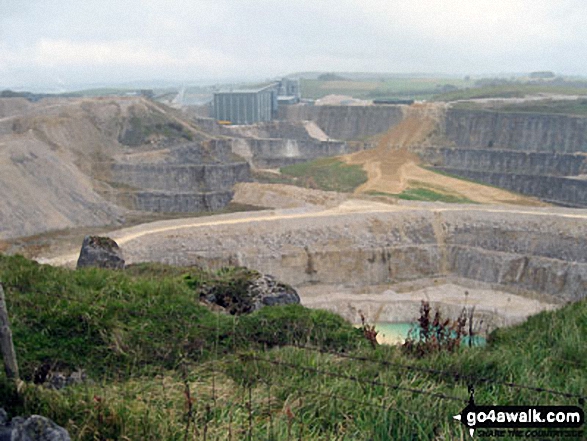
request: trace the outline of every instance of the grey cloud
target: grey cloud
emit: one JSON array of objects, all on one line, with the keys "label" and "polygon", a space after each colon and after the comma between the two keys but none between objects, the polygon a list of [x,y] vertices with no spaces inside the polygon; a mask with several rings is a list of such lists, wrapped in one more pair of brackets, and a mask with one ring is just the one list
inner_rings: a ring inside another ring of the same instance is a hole
[{"label": "grey cloud", "polygon": [[[586,73],[587,62],[582,53],[587,31],[582,23],[587,7],[581,0],[562,0],[556,4],[546,0],[521,0],[514,4],[504,0],[478,0],[476,9],[469,0],[413,0],[408,3],[395,0],[306,0],[288,1],[266,0],[178,0],[170,2],[161,0],[62,0],[34,1],[0,0],[0,62],[8,60],[0,69],[0,87],[28,78],[57,77],[73,82],[85,80],[114,82],[137,78],[182,78],[243,75],[263,77],[305,70],[357,70],[465,73],[550,69],[563,73]],[[67,57],[68,53],[59,54],[60,65],[46,65],[48,55],[41,52],[48,47],[85,47],[125,54],[134,48],[139,52],[156,54],[157,60],[171,60],[170,65],[141,62],[133,66],[134,57],[100,63],[89,61],[85,67]],[[500,7],[512,10],[511,14],[500,13]]]}]

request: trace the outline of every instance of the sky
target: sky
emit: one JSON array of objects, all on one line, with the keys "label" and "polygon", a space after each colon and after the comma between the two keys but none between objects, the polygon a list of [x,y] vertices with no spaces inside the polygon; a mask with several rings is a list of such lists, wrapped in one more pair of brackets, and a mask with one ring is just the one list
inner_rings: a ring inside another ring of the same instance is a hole
[{"label": "sky", "polygon": [[163,80],[183,82],[257,80],[304,71],[341,72],[441,73],[460,75],[476,75],[550,70],[559,74],[587,75],[587,2],[581,0],[201,0],[0,0],[0,89],[40,86],[50,89],[69,89],[81,84],[117,84],[134,81]]}]

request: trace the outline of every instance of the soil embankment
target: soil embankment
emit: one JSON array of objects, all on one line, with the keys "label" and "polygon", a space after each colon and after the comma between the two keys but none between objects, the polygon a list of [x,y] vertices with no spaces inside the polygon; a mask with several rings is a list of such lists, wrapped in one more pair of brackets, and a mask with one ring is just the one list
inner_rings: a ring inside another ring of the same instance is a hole
[{"label": "soil embankment", "polygon": [[368,181],[357,189],[355,193],[378,193],[399,194],[409,188],[426,188],[448,195],[462,197],[478,203],[506,203],[537,206],[544,205],[538,201],[503,190],[435,173],[420,166],[421,160],[413,150],[419,148],[425,152],[430,145],[431,139],[437,132],[444,116],[444,104],[416,104],[405,109],[406,115],[403,120],[380,137],[376,148],[342,157],[348,164],[361,164],[368,175]]}]

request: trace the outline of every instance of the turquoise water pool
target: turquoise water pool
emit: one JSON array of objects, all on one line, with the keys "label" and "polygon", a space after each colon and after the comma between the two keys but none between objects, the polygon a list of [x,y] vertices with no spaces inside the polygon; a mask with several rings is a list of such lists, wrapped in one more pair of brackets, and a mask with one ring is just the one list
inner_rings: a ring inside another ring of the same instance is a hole
[{"label": "turquoise water pool", "polygon": [[[407,337],[410,330],[418,326],[417,323],[404,322],[402,323],[386,323],[376,323],[375,326],[378,333],[378,340],[380,343],[393,344],[402,344]],[[479,336],[473,336],[472,346],[484,346],[486,343],[486,338]],[[464,337],[461,344],[465,345],[469,345],[469,337]]]}]

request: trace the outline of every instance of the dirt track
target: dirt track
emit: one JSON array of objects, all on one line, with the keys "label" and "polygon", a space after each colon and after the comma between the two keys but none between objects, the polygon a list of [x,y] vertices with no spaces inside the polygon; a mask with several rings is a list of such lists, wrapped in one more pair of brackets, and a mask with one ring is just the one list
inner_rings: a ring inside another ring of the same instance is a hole
[{"label": "dirt track", "polygon": [[368,175],[368,181],[356,189],[355,193],[384,192],[382,193],[398,194],[411,187],[418,188],[427,188],[444,194],[467,198],[475,202],[491,204],[502,203],[536,206],[547,206],[536,199],[515,194],[508,191],[438,174],[419,166],[419,157],[410,151],[411,147],[427,145],[436,128],[444,110],[444,104],[414,104],[407,109],[405,118],[381,137],[376,148],[341,157],[346,163],[361,165]]}]

